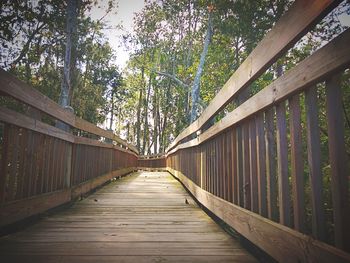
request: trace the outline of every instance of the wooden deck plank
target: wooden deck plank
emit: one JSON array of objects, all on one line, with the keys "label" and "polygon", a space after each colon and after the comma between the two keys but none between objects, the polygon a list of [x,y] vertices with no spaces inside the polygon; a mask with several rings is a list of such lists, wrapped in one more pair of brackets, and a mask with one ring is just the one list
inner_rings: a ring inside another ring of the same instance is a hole
[{"label": "wooden deck plank", "polygon": [[248,253],[239,243],[225,232],[206,214],[201,210],[177,180],[168,173],[164,172],[139,172],[115,181],[67,209],[47,217],[19,232],[0,238],[0,262],[7,262],[174,262],[256,262],[255,258]]}]

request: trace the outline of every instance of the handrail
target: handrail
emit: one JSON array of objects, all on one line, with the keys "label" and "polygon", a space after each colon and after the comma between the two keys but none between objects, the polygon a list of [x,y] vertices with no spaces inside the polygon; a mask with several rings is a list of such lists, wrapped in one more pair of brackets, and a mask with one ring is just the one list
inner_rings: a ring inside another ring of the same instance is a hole
[{"label": "handrail", "polygon": [[69,125],[78,129],[103,137],[110,139],[138,154],[136,147],[124,141],[110,131],[105,130],[76,116],[72,113],[65,110],[59,105],[38,91],[39,90],[34,89],[27,84],[21,81],[2,69],[0,69],[0,92],[4,95],[8,95],[37,109]]},{"label": "handrail", "polygon": [[320,81],[334,72],[344,69],[350,65],[350,51],[349,47],[350,39],[350,29],[348,29],[331,42],[301,62],[292,69],[243,103],[223,118],[197,137],[189,141],[178,145],[167,153],[168,156],[180,149],[190,148],[201,144],[226,130],[228,128],[277,103],[285,99],[289,96]]},{"label": "handrail", "polygon": [[[297,1],[259,44],[219,92],[200,117],[183,131],[166,150],[166,169],[181,181],[200,203],[246,238],[280,262],[350,262],[350,231],[349,172],[349,157],[346,151],[341,89],[341,74],[350,67],[350,28],[345,31],[254,95],[244,101],[219,121],[204,131],[201,130],[205,124],[242,91],[254,81],[293,44],[317,22],[333,9],[340,1],[310,1]],[[195,139],[189,136],[197,133]],[[147,168],[147,159],[144,164]],[[150,163],[158,160],[152,159]]]},{"label": "handrail", "polygon": [[19,80],[10,74],[0,69],[0,96],[9,96],[75,128],[113,140],[116,144],[104,142],[76,135],[48,124],[5,107],[0,106],[0,133],[1,137],[0,158],[0,227],[10,224],[68,202],[88,192],[113,178],[122,176],[136,170],[138,163],[138,153],[135,147],[122,140],[111,132],[102,129],[88,122],[77,117],[70,112],[66,111],[56,103],[33,88]]},{"label": "handrail", "polygon": [[213,99],[197,120],[183,130],[167,148],[165,152],[169,152],[173,148],[181,141],[192,134],[198,131],[216,114],[221,110],[241,91],[247,87],[255,80],[287,50],[293,45],[310,29],[341,1],[321,0],[308,0],[306,1],[296,1],[287,12],[266,35],[262,41],[258,45],[240,66]]}]

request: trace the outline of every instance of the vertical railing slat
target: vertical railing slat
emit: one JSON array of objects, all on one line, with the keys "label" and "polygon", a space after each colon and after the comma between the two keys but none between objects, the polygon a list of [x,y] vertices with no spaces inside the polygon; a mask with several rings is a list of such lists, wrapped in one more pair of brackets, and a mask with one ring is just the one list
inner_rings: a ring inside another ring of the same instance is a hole
[{"label": "vertical railing slat", "polygon": [[265,112],[266,120],[266,162],[267,184],[267,198],[268,218],[272,220],[277,221],[278,216],[277,207],[277,199],[276,176],[276,153],[275,132],[274,119],[275,113],[274,108],[270,108]]},{"label": "vertical railing slat", "polygon": [[316,86],[315,86],[308,89],[305,93],[306,112],[307,128],[307,141],[308,161],[310,178],[311,192],[312,214],[312,232],[315,237],[321,240],[325,240],[325,220],[323,208],[322,183],[321,160],[320,137],[319,129],[318,114],[317,91]]},{"label": "vertical railing slat", "polygon": [[251,211],[255,212],[256,213],[259,211],[258,190],[257,165],[257,154],[256,131],[256,127],[255,118],[253,118],[248,121],[249,127],[249,147],[250,177],[250,181],[251,185],[250,189],[251,197]]},{"label": "vertical railing slat", "polygon": [[349,222],[350,218],[349,203],[349,179],[346,177],[350,176],[349,163],[349,158],[346,152],[344,136],[344,123],[342,103],[341,84],[341,75],[336,75],[326,81],[326,103],[328,127],[328,139],[331,174],[332,201],[334,222],[335,246],[350,252],[350,229]]},{"label": "vertical railing slat", "polygon": [[291,170],[292,192],[293,206],[294,224],[294,228],[300,232],[305,232],[305,206],[304,204],[305,200],[304,195],[304,167],[303,162],[302,139],[301,113],[300,104],[300,95],[298,94],[289,99],[290,117],[290,132],[291,154]]},{"label": "vertical railing slat", "polygon": [[266,150],[265,143],[264,120],[264,113],[259,113],[256,118],[256,127],[257,149],[257,167],[258,187],[259,209],[259,214],[265,217],[267,216],[267,197],[266,166]]},{"label": "vertical railing slat", "polygon": [[285,106],[285,102],[280,102],[276,107],[276,116],[277,138],[277,155],[278,187],[279,205],[280,223],[287,226],[291,226],[290,205],[290,199],[288,179],[288,151],[287,134],[286,111]]}]

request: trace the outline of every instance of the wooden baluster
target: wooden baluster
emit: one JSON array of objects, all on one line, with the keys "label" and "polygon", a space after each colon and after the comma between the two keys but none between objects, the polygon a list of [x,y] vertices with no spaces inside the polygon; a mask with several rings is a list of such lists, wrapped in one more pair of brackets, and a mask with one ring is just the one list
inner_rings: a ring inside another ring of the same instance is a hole
[{"label": "wooden baluster", "polygon": [[242,125],[241,125],[236,128],[236,135],[237,155],[236,153],[237,161],[237,204],[242,207],[244,206],[244,194],[243,171],[243,142],[242,129]]},{"label": "wooden baluster", "polygon": [[1,159],[0,168],[2,172],[0,174],[0,203],[4,203],[6,184],[6,177],[9,171],[8,161],[9,149],[9,134],[10,136],[9,130],[9,126],[8,124],[4,124],[3,126],[2,124],[3,130],[3,141],[1,149],[2,150],[1,155]]},{"label": "wooden baluster", "polygon": [[44,157],[45,142],[45,138],[46,136],[42,134],[39,134],[39,138],[38,153],[38,164],[37,162],[38,170],[38,176],[36,184],[36,194],[42,194],[43,192],[43,181],[44,177],[43,173],[44,169],[44,161],[45,155]]},{"label": "wooden baluster", "polygon": [[[26,172],[25,168],[27,159],[26,149],[27,139],[28,139],[27,134],[27,130],[25,129],[21,129],[21,135],[19,140],[20,154],[19,162],[18,181],[17,190],[15,199],[18,200],[23,198],[23,193],[25,185],[24,184],[25,180]],[[2,172],[3,170],[0,167],[0,169]],[[45,146],[44,149],[46,150]]]},{"label": "wooden baluster", "polygon": [[300,232],[305,232],[305,225],[304,184],[304,167],[303,162],[302,139],[301,112],[300,105],[300,95],[298,94],[289,99],[290,117],[290,132],[291,154],[291,168],[292,190],[293,207],[294,223],[294,228]]},{"label": "wooden baluster", "polygon": [[242,125],[242,129],[243,147],[243,180],[244,186],[243,184],[244,190],[244,208],[251,210],[251,194],[250,169],[249,148],[249,140],[250,142],[249,135],[249,122],[245,121]]},{"label": "wooden baluster", "polygon": [[238,172],[237,163],[237,149],[236,132],[236,128],[234,128],[231,133],[231,146],[232,156],[231,160],[232,164],[232,176],[231,174],[232,180],[232,201],[234,204],[238,204],[238,197],[239,193],[238,186],[238,177],[237,170]]},{"label": "wooden baluster", "polygon": [[203,189],[205,189],[206,188],[205,183],[205,162],[205,153],[203,145],[199,145],[200,155],[200,184],[199,186]]},{"label": "wooden baluster", "polygon": [[315,237],[321,240],[325,240],[325,222],[323,206],[322,189],[321,155],[320,142],[319,126],[318,121],[318,116],[317,93],[316,86],[314,86],[305,91],[306,114],[307,124],[307,140],[308,160],[310,176],[311,193],[312,207],[312,232]]},{"label": "wooden baluster", "polygon": [[25,196],[23,197],[27,197],[31,196],[32,193],[31,189],[33,177],[32,172],[33,158],[33,154],[34,136],[34,132],[29,130],[28,133],[27,152],[26,151],[27,156],[27,160],[26,167],[25,172],[26,170],[25,191]]},{"label": "wooden baluster", "polygon": [[227,200],[228,196],[227,194],[228,188],[227,180],[228,182],[227,173],[228,168],[227,155],[228,157],[227,150],[227,142],[226,140],[227,132],[226,132],[221,135],[221,154],[220,165],[222,168],[222,186],[222,198],[226,200]]},{"label": "wooden baluster", "polygon": [[288,153],[287,132],[286,115],[285,102],[281,102],[276,106],[277,140],[277,159],[278,183],[279,203],[279,207],[280,223],[287,226],[291,226],[290,200],[289,186],[288,177]]},{"label": "wooden baluster", "polygon": [[276,149],[275,136],[274,117],[275,113],[274,108],[270,108],[265,112],[266,120],[266,162],[267,184],[267,199],[268,217],[272,220],[277,221],[278,216],[277,207],[277,199],[276,176]]},{"label": "wooden baluster", "polygon": [[250,174],[250,180],[251,188],[250,186],[251,200],[251,211],[255,212],[256,213],[259,211],[258,190],[257,165],[257,153],[256,132],[256,127],[255,118],[253,118],[248,121],[249,127],[249,152]]},{"label": "wooden baluster", "polygon": [[256,132],[257,146],[257,166],[258,188],[258,194],[259,210],[259,214],[267,218],[267,196],[266,173],[266,150],[265,143],[264,120],[264,114],[259,112],[256,118]]},{"label": "wooden baluster", "polygon": [[334,224],[335,246],[344,250],[350,252],[350,229],[349,225],[350,219],[349,190],[349,181],[348,176],[350,175],[349,160],[345,147],[344,132],[344,123],[342,103],[341,86],[341,75],[336,75],[326,81],[326,103],[328,127],[328,138],[329,152],[331,171],[331,183]]},{"label": "wooden baluster", "polygon": [[224,161],[224,165],[227,164],[227,200],[230,202],[234,201],[233,200],[233,160],[232,155],[233,157],[232,140],[232,135],[234,131],[235,130],[230,129],[226,134],[226,153],[225,155],[226,157]]},{"label": "wooden baluster", "polygon": [[12,134],[11,146],[12,150],[10,162],[10,171],[7,184],[6,195],[6,201],[11,201],[14,199],[16,190],[16,186],[18,167],[19,151],[20,153],[19,144],[19,132],[20,134],[19,128],[15,126],[11,126],[11,130],[10,131]]}]

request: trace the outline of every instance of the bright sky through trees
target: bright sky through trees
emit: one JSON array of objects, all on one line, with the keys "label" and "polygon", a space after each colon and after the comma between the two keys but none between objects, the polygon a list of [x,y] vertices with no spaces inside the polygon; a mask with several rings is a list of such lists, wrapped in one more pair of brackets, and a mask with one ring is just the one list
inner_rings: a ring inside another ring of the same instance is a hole
[{"label": "bright sky through trees", "polygon": [[[140,12],[144,5],[144,0],[120,0],[116,1],[117,7],[103,19],[108,23],[108,28],[103,31],[109,39],[109,43],[115,51],[117,59],[116,62],[119,67],[123,68],[129,58],[130,51],[125,50],[125,47],[121,46],[120,38],[123,34],[132,30],[134,13]],[[108,4],[108,0],[101,0],[98,6],[92,8],[90,15],[92,18],[97,20],[104,16]],[[120,25],[123,28],[119,28]]]}]

